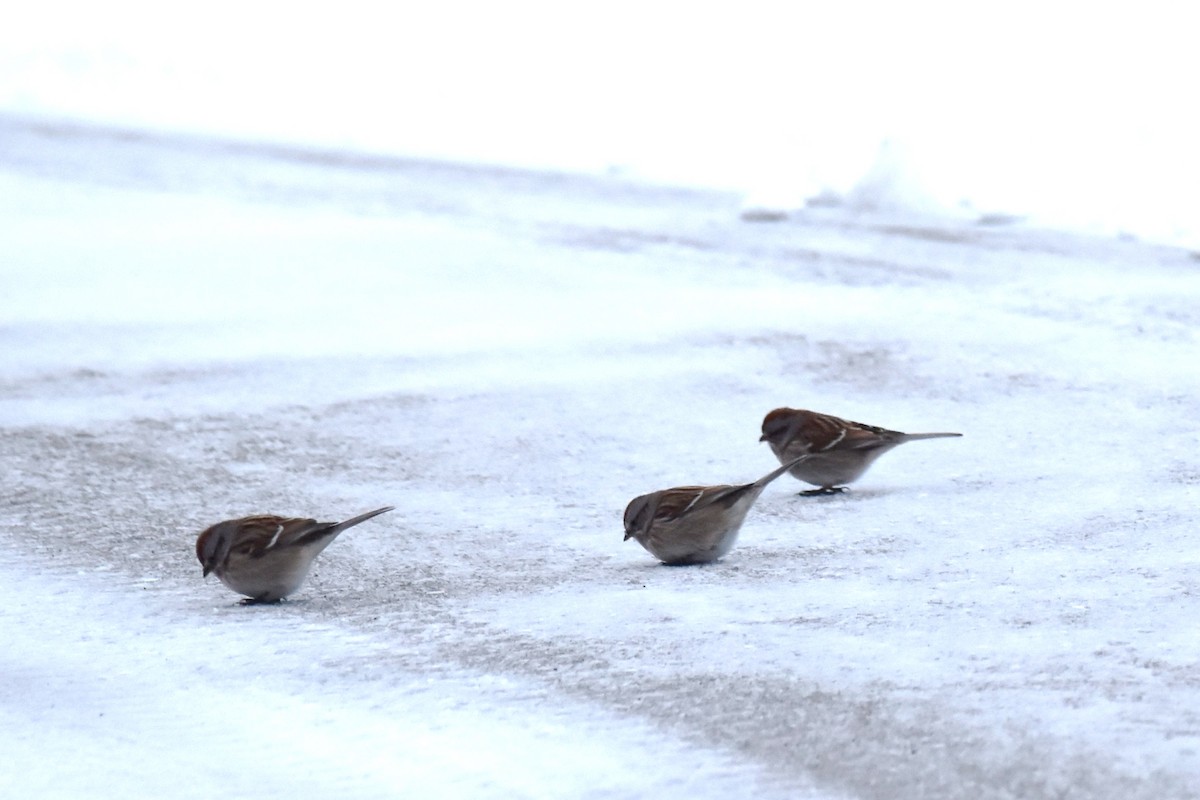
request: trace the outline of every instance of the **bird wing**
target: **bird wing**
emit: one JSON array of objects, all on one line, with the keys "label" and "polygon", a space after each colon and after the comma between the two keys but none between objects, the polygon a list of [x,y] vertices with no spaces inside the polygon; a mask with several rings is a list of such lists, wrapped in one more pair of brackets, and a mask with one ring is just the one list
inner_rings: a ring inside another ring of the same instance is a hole
[{"label": "bird wing", "polygon": [[821,414],[809,414],[804,422],[797,438],[809,442],[812,452],[824,452],[835,449],[863,449],[894,441],[902,434],[884,428]]},{"label": "bird wing", "polygon": [[260,516],[243,519],[232,550],[254,558],[262,557],[272,550],[306,543],[333,527],[337,523],[319,522],[313,519],[293,518],[284,518],[273,516]]},{"label": "bird wing", "polygon": [[677,519],[700,510],[716,503],[731,505],[743,493],[754,485],[752,484],[744,485],[723,485],[678,487],[667,492],[655,512],[655,520],[668,520]]}]

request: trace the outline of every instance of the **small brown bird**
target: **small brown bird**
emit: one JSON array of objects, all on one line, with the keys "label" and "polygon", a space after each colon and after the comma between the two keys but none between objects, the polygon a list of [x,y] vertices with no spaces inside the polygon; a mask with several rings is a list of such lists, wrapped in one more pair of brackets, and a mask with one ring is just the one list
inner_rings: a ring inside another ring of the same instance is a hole
[{"label": "small brown bird", "polygon": [[393,509],[390,505],[368,512],[339,523],[264,515],[224,521],[211,526],[200,534],[196,543],[196,552],[206,578],[212,572],[230,589],[248,597],[242,603],[264,603],[277,602],[298,590],[304,581],[314,560],[342,531]]},{"label": "small brown bird", "polygon": [[791,461],[754,482],[746,485],[689,486],[657,491],[632,499],[624,513],[625,541],[633,537],[650,553],[668,565],[680,565],[706,563],[719,559],[732,549],[748,511],[768,484],[809,456],[805,455]]},{"label": "small brown bird", "polygon": [[811,458],[789,470],[795,478],[821,488],[800,493],[806,496],[840,493],[846,490],[844,486],[858,479],[878,457],[899,445],[914,440],[953,437],[960,437],[961,433],[903,433],[806,410],[779,408],[768,413],[763,420],[761,441],[766,441],[775,455],[782,462],[809,453]]}]

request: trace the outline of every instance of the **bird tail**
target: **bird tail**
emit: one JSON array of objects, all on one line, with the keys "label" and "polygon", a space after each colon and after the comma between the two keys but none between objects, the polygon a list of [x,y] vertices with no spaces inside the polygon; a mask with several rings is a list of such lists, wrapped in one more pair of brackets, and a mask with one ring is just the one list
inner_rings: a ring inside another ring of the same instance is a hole
[{"label": "bird tail", "polygon": [[904,440],[909,441],[925,439],[945,438],[956,437],[960,437],[964,434],[959,433],[943,432],[938,432],[934,433],[909,433],[904,435]]},{"label": "bird tail", "polygon": [[813,454],[806,454],[783,464],[778,468],[769,473],[753,483],[752,485],[759,488],[764,487],[789,470],[797,464],[811,457]]},{"label": "bird tail", "polygon": [[351,518],[335,525],[333,530],[338,533],[368,520],[383,513],[394,510],[394,506],[386,506]]}]

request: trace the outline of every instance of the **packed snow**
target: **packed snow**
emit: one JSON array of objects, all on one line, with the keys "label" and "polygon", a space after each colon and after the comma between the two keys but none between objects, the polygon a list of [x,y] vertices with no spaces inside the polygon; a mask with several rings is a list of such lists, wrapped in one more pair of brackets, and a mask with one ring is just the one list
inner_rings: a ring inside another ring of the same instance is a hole
[{"label": "packed snow", "polygon": [[[1189,28],[1153,4],[1136,18],[1014,7],[985,26],[950,4],[923,4],[862,19],[853,12],[750,5],[737,20],[621,3],[587,21],[523,0],[499,13],[389,12],[352,0],[322,19],[271,3],[213,3],[190,21],[135,0],[93,7],[50,0],[0,29],[0,571],[6,601],[0,608],[0,797],[445,797],[1200,798],[1200,550],[1197,546],[1200,290],[1195,123],[1184,87],[1195,71]],[[883,457],[846,495],[807,499],[786,475],[759,498],[733,551],[712,566],[666,568],[622,534],[621,513],[632,496],[675,485],[753,481],[778,463],[758,437],[763,414],[789,404],[895,429],[962,431],[964,438],[910,443]],[[386,504],[398,508],[339,537],[295,596],[276,606],[245,607],[195,561],[194,536],[211,522],[258,512],[339,519]]]},{"label": "packed snow", "polygon": [[[1196,414],[1200,271],[1188,250],[1032,229],[816,208],[770,223],[743,221],[737,195],[589,178],[145,136],[6,118],[1,224],[5,502],[3,752],[14,754],[0,788],[7,797],[170,791],[174,796],[331,794],[488,796],[1193,797],[1200,774],[1200,686],[1197,682]],[[757,502],[735,551],[708,568],[664,568],[621,533],[621,511],[632,496],[669,485],[751,481],[776,463],[757,435],[763,413],[785,403],[906,430],[959,429],[964,439],[911,443],[886,456],[844,497],[797,498],[801,485],[782,478]],[[339,538],[296,597],[275,608],[244,607],[216,581],[203,582],[192,549],[196,532],[218,519],[263,512],[341,518],[386,503],[399,509]]]}]

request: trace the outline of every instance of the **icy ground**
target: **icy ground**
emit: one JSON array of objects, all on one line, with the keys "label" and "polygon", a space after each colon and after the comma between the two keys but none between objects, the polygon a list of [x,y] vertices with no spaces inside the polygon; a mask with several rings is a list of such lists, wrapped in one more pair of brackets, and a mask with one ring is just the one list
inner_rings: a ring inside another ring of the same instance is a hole
[{"label": "icy ground", "polygon": [[[132,135],[0,118],[0,463],[3,472],[0,631],[0,797],[458,797],[1177,798],[1200,797],[1200,549],[1197,545],[1200,259],[1188,251],[1021,228],[811,209],[775,223],[740,220],[738,197],[596,179]],[[621,533],[621,511],[632,496],[670,485],[754,480],[776,463],[757,435],[763,413],[785,403],[906,430],[960,430],[964,439],[914,443],[885,456],[847,496],[807,500],[787,477],[764,493],[730,556],[706,568],[664,568]],[[243,607],[216,581],[203,582],[192,549],[197,530],[222,518],[264,512],[340,518],[386,503],[399,509],[349,532],[324,554],[304,590],[279,607]]]}]

